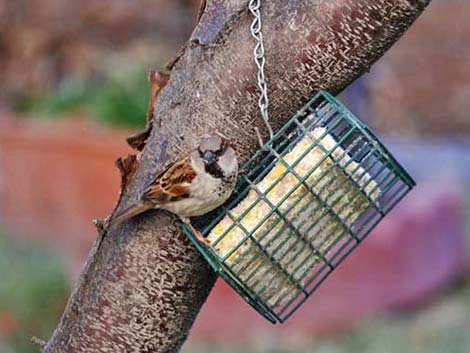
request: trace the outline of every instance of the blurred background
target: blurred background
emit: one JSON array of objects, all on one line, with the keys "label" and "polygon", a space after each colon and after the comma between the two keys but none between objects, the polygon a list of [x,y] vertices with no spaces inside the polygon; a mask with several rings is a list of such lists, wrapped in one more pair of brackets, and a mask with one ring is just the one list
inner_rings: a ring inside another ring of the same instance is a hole
[{"label": "blurred background", "polygon": [[[91,219],[104,217],[112,209],[118,193],[119,175],[113,163],[116,158],[130,152],[123,139],[144,124],[149,88],[146,79],[146,69],[160,67],[172,57],[191,33],[200,0],[20,0],[0,0],[0,353],[37,352],[28,341],[32,335],[47,339],[58,321],[71,289],[96,235]],[[274,326],[263,319],[219,281],[198,319],[182,352],[353,352],[396,353],[470,352],[470,82],[470,2],[435,0],[406,35],[364,76],[345,91],[341,97],[379,133],[418,182],[418,187],[393,212],[287,324]]]}]

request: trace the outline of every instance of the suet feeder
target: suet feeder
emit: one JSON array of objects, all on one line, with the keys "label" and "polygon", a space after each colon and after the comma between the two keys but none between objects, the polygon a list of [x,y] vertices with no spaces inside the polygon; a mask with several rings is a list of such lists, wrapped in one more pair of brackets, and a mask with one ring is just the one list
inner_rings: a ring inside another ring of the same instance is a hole
[{"label": "suet feeder", "polygon": [[327,92],[320,92],[309,102],[242,167],[247,172],[241,176],[233,195],[226,204],[203,219],[204,226],[199,228],[208,241],[208,245],[201,244],[187,225],[182,228],[216,272],[262,315],[272,322],[284,322],[320,285],[409,191],[416,184],[364,123]]}]

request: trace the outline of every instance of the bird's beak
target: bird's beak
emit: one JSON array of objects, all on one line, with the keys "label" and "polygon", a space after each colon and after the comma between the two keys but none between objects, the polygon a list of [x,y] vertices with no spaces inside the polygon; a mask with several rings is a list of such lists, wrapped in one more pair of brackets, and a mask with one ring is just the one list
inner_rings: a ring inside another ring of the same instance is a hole
[{"label": "bird's beak", "polygon": [[202,157],[203,161],[207,164],[211,164],[215,161],[216,157],[216,156],[213,152],[209,151],[206,151],[203,155]]}]

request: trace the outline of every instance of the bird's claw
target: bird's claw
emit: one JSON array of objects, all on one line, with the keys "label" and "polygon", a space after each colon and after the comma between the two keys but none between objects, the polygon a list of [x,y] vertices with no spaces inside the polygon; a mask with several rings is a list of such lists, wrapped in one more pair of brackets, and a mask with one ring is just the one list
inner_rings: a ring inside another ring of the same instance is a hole
[{"label": "bird's claw", "polygon": [[206,246],[210,246],[210,242],[204,237],[202,233],[198,230],[189,222],[186,223],[191,230],[197,240],[202,244]]}]

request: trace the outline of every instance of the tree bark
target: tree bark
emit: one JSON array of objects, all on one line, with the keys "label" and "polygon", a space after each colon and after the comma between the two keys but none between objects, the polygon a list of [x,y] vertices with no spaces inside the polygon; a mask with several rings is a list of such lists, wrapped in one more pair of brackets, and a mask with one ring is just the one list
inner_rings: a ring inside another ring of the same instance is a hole
[{"label": "tree bark", "polygon": [[[165,212],[151,211],[110,229],[102,229],[56,330],[42,352],[177,352],[187,337],[190,329],[216,278],[206,263],[182,233],[175,216]],[[257,107],[258,94],[255,67],[252,56],[254,45],[249,29],[252,18],[247,9],[247,0],[207,0],[205,9],[182,55],[175,63],[168,83],[156,101],[151,134],[139,158],[139,164],[129,185],[125,184],[118,208],[123,208],[136,200],[144,186],[166,164],[193,149],[203,134],[221,132],[234,142],[241,161],[250,156],[258,146],[254,128],[258,127],[265,138],[267,134]],[[336,94],[367,70],[401,36],[428,4],[428,0],[272,0],[263,2],[262,11],[270,102],[270,116],[273,129],[278,130],[317,90],[324,89]]]}]

